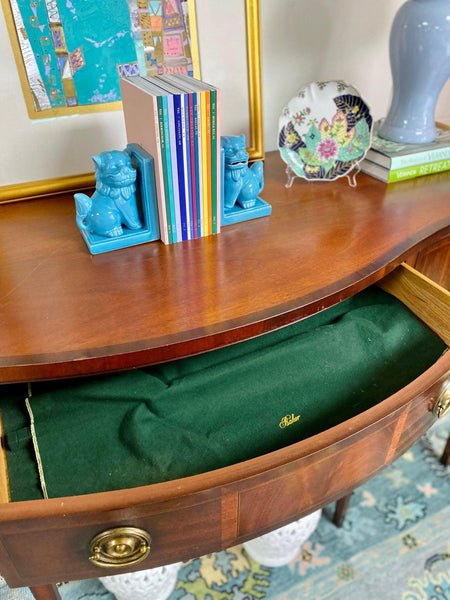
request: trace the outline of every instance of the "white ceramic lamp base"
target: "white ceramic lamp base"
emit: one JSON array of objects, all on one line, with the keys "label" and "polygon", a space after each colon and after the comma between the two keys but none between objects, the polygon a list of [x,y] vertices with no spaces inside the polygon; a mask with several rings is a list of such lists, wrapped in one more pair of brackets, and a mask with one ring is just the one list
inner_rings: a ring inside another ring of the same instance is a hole
[{"label": "white ceramic lamp base", "polygon": [[263,565],[270,567],[279,567],[288,564],[296,555],[300,549],[316,528],[320,519],[321,513],[321,509],[310,515],[264,535],[243,544],[245,549],[252,559]]},{"label": "white ceramic lamp base", "polygon": [[141,571],[133,573],[102,577],[100,580],[107,590],[114,594],[117,600],[166,600],[172,592],[176,584],[178,572],[181,566],[181,562],[165,566]]}]

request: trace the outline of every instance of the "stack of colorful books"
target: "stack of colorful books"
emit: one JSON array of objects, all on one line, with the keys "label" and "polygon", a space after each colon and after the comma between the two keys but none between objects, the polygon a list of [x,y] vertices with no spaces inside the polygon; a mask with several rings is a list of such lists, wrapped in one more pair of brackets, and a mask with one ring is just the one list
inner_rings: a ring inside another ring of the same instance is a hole
[{"label": "stack of colorful books", "polygon": [[377,121],[374,125],[371,147],[367,153],[365,159],[360,163],[361,171],[385,182],[394,182],[440,172],[450,170],[450,128],[443,126],[437,126],[437,133],[436,140],[430,143],[416,144],[403,144],[383,139],[377,135],[381,121]]},{"label": "stack of colorful books", "polygon": [[220,173],[220,91],[213,86],[188,76],[178,74],[151,77],[135,76],[121,79],[121,91],[127,139],[128,143],[136,143],[146,150],[154,158],[157,199],[162,242],[168,244],[220,233],[221,178]]}]

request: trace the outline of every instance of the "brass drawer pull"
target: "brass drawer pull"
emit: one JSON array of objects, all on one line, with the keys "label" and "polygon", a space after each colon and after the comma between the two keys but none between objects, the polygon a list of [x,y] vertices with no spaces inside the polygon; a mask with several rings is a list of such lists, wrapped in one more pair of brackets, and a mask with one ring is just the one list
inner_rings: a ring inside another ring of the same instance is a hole
[{"label": "brass drawer pull", "polygon": [[133,527],[121,527],[109,530],[98,534],[91,540],[90,547],[92,555],[88,558],[94,564],[101,567],[123,567],[138,563],[143,560],[149,555],[151,539],[149,534],[145,531],[141,529]]},{"label": "brass drawer pull", "polygon": [[446,381],[443,386],[442,390],[433,407],[433,411],[434,415],[438,418],[442,418],[446,414],[450,407],[450,381]]}]

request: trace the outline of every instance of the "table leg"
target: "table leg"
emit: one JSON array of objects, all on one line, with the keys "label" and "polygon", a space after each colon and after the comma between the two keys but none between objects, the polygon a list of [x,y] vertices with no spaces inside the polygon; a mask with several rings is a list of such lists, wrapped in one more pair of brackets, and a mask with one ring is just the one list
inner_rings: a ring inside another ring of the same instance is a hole
[{"label": "table leg", "polygon": [[450,434],[447,440],[445,448],[440,458],[440,462],[445,466],[448,466],[450,463]]},{"label": "table leg", "polygon": [[49,584],[47,585],[30,587],[30,590],[35,599],[36,600],[61,600],[61,597],[57,588],[55,584]]},{"label": "table leg", "polygon": [[351,493],[339,499],[336,503],[333,519],[334,524],[338,527],[342,527],[346,514],[350,501],[353,491]]}]

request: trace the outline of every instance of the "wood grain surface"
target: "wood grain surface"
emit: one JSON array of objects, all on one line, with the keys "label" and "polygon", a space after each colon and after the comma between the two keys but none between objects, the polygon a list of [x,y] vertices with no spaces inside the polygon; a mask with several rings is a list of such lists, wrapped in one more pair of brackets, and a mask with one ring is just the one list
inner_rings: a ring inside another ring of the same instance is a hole
[{"label": "wood grain surface", "polygon": [[360,173],[357,188],[350,188],[345,177],[334,182],[309,182],[299,179],[287,190],[283,164],[277,152],[268,156],[265,163],[265,187],[261,196],[273,206],[272,216],[224,227],[220,235],[167,246],[158,241],[91,257],[76,226],[74,200],[70,195],[8,204],[0,206],[0,382],[33,380],[89,374],[134,367],[197,353],[246,339],[306,317],[349,296],[380,279],[408,255],[444,238],[450,231],[450,172],[388,185]]}]

